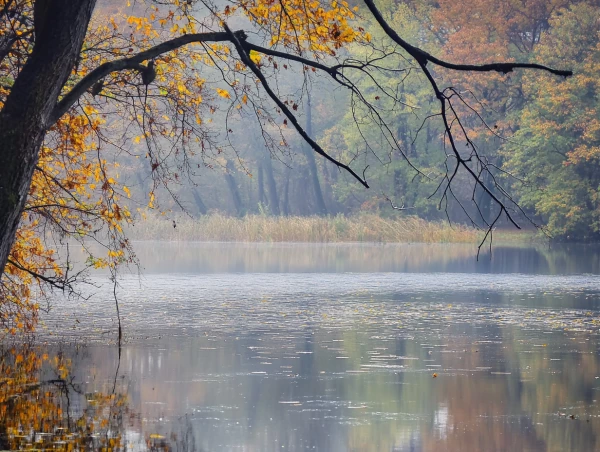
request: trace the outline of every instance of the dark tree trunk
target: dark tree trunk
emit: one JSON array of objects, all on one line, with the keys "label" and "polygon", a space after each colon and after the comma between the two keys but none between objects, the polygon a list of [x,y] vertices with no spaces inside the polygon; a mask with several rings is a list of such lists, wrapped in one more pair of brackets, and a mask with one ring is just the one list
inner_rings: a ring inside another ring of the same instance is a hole
[{"label": "dark tree trunk", "polygon": [[394,169],[393,174],[393,189],[394,197],[398,198],[404,195],[401,170],[399,169]]},{"label": "dark tree trunk", "polygon": [[[308,162],[310,177],[315,198],[316,210],[319,215],[327,215],[327,210],[323,196],[319,180],[317,167],[314,152],[305,144],[303,145],[304,153]],[[308,95],[307,105],[306,128],[306,133],[310,136],[312,136],[312,120],[310,95]]]},{"label": "dark tree trunk", "polygon": [[[475,188],[476,194],[476,201],[479,208],[479,213],[483,221],[489,224],[493,221],[492,212],[493,200],[482,188],[478,186]],[[491,175],[485,171],[481,177],[482,181],[491,192],[495,193],[495,189],[494,182]]]},{"label": "dark tree trunk", "polygon": [[50,124],[53,111],[57,103],[58,97],[73,67],[81,49],[96,0],[43,0],[45,14],[38,18],[39,32],[36,37],[36,43],[31,54],[15,82],[0,114],[0,270],[4,269],[14,241],[20,218],[29,190],[33,174],[38,161],[40,148]]},{"label": "dark tree trunk", "polygon": [[324,185],[324,197],[326,204],[328,212],[334,214],[337,209],[335,205],[332,185],[330,171],[328,167],[328,163],[326,160],[322,160],[322,165]]},{"label": "dark tree trunk", "polygon": [[[477,215],[485,222],[489,224],[493,221],[493,215],[492,211],[494,204],[492,199],[489,194],[484,191],[480,186],[475,186],[475,195]],[[487,171],[483,171],[480,178],[485,186],[494,194],[496,193],[496,189],[493,176]],[[485,155],[491,153],[489,152],[490,142],[488,141],[480,144],[480,152]],[[488,158],[490,164],[494,165],[496,167],[501,167],[501,162],[497,162],[497,158],[491,157],[493,158]]]},{"label": "dark tree trunk", "polygon": [[141,172],[142,171],[138,170],[134,173],[136,174],[137,186],[139,189],[140,195],[143,197],[147,196],[149,190],[147,190],[147,185],[148,185],[142,176]]},{"label": "dark tree trunk", "polygon": [[299,174],[293,174],[291,179],[292,187],[291,189],[292,193],[292,200],[291,205],[292,211],[292,215],[305,216],[314,215],[315,210],[311,202],[311,198],[307,192],[307,186],[306,182],[309,177],[309,173],[307,169]]},{"label": "dark tree trunk", "polygon": [[[406,196],[406,183],[403,179],[402,175],[402,171],[400,167],[403,157],[400,151],[395,151],[392,155],[395,168],[393,171],[393,194],[397,201]],[[407,143],[410,140],[406,140],[406,131],[405,124],[402,119],[397,129],[397,139],[401,148],[403,148],[406,155],[410,154]]]},{"label": "dark tree trunk", "polygon": [[280,215],[279,204],[279,199],[277,191],[277,187],[273,171],[272,162],[269,154],[264,161],[264,165],[266,173],[267,179],[268,188],[269,204],[269,208],[272,214],[278,216]]},{"label": "dark tree trunk", "polygon": [[3,36],[0,36],[0,63],[7,57],[17,39],[16,33],[8,33]]},{"label": "dark tree trunk", "polygon": [[227,171],[225,175],[228,186],[231,193],[237,216],[242,217],[245,213],[242,202],[238,187],[233,174],[235,170],[233,162],[231,160],[227,160],[226,167]]}]

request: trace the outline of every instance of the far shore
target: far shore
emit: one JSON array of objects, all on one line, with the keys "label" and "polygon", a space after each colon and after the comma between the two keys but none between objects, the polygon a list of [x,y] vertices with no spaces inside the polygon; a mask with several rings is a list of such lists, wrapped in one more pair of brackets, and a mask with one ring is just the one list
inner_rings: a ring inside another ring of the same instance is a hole
[{"label": "far shore", "polygon": [[[258,242],[275,243],[281,242],[294,243],[468,243],[479,244],[485,235],[484,231],[458,224],[451,224],[446,221],[428,221],[412,216],[406,216],[395,218],[384,218],[374,214],[364,214],[355,216],[305,217],[294,216],[286,217],[276,217],[260,215],[250,215],[240,218],[214,214],[193,218],[181,215],[147,215],[133,226],[127,229],[127,236],[134,241],[156,240],[161,241],[200,242],[241,242],[254,243]],[[493,243],[527,244],[547,242],[547,238],[535,231],[521,231],[506,229],[496,229],[493,234]]]}]

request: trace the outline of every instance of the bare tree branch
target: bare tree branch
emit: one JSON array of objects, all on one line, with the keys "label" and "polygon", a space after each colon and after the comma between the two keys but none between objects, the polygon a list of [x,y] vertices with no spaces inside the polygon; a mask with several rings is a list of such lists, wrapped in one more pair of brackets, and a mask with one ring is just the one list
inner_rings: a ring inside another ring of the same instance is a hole
[{"label": "bare tree branch", "polygon": [[249,57],[249,50],[245,49],[242,43],[245,39],[240,40],[238,36],[231,31],[225,23],[223,25],[230,37],[243,62],[257,77],[261,82],[265,90],[269,96],[276,104],[290,121],[295,128],[305,141],[310,145],[313,150],[340,168],[345,170],[361,183],[365,188],[370,188],[364,177],[359,176],[353,169],[332,157],[321,148],[304,130],[299,124],[297,119],[290,110],[271,89],[266,79],[262,73]]},{"label": "bare tree branch", "polygon": [[395,210],[403,211],[406,210],[412,209],[415,207],[405,207],[404,202],[403,202],[402,206],[398,206],[394,204],[390,197],[389,197],[383,193],[382,192],[382,196],[390,203],[391,207]]},{"label": "bare tree branch", "polygon": [[438,58],[419,48],[412,45],[400,37],[394,29],[389,25],[375,5],[373,0],[363,0],[365,4],[379,24],[389,37],[407,52],[418,62],[424,66],[429,62],[444,68],[461,71],[478,72],[497,72],[507,74],[518,68],[529,69],[537,69],[546,71],[559,76],[568,77],[574,74],[569,70],[558,70],[543,65],[532,63],[491,63],[478,65],[474,64],[455,64]]}]

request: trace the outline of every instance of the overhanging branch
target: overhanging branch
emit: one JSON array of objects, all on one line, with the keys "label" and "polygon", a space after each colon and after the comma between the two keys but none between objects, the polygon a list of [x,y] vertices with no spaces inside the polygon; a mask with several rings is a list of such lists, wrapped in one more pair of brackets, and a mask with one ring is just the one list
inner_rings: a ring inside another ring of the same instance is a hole
[{"label": "overhanging branch", "polygon": [[[271,89],[265,77],[259,69],[249,57],[249,53],[250,49],[244,47],[245,43],[245,39],[241,39],[230,30],[225,22],[223,25],[238,53],[242,61],[256,76],[260,81],[268,96],[270,97],[289,120],[300,135],[311,147],[316,152],[340,168],[344,169],[365,187],[370,188],[365,178],[360,176],[351,168],[347,165],[335,159],[322,149],[320,145],[313,140],[300,125],[297,119],[290,110]],[[330,68],[327,72],[330,72]]]},{"label": "overhanging branch", "polygon": [[[415,59],[428,80],[440,105],[440,115],[443,121],[446,136],[456,160],[456,164],[451,175],[446,175],[436,192],[445,184],[440,202],[440,208],[442,200],[447,199],[448,192],[453,195],[451,186],[460,166],[464,168],[475,183],[475,187],[479,186],[499,207],[498,213],[490,223],[482,216],[487,231],[479,247],[479,251],[489,237],[491,246],[493,229],[503,213],[515,227],[520,228],[508,209],[507,205],[513,204],[531,221],[520,206],[502,189],[503,198],[497,197],[483,180],[481,175],[484,171],[492,177],[493,183],[492,187],[499,187],[486,162],[480,157],[474,144],[470,139],[465,128],[452,104],[452,95],[446,95],[445,90],[440,89],[427,63],[441,67],[462,72],[497,72],[505,74],[509,73],[516,69],[532,69],[545,71],[558,76],[568,77],[574,74],[569,70],[560,70],[534,63],[491,63],[478,65],[468,64],[455,64],[438,58],[419,48],[412,45],[400,37],[386,21],[372,0],[364,0],[365,4],[388,37]],[[455,121],[467,141],[467,145],[472,148],[471,156],[463,158],[458,150],[455,137],[452,130]],[[478,174],[471,166],[470,162],[474,158],[481,168]],[[453,120],[449,121],[449,114],[453,116]],[[458,97],[464,102],[462,96]]]},{"label": "overhanging branch", "polygon": [[396,31],[389,25],[375,5],[373,0],[363,0],[365,4],[378,23],[389,37],[421,64],[425,65],[429,62],[444,68],[460,71],[471,72],[497,72],[505,74],[509,73],[516,69],[534,69],[543,70],[558,76],[568,77],[573,75],[573,71],[554,69],[544,65],[533,63],[491,63],[478,65],[472,64],[459,64],[453,63],[440,59],[417,47],[412,45],[400,37]]},{"label": "overhanging branch", "polygon": [[[61,100],[56,106],[47,125],[48,128],[55,123],[74,105],[76,101],[96,83],[110,73],[130,69],[139,70],[142,62],[156,57],[168,52],[192,43],[209,42],[219,42],[230,41],[230,37],[228,33],[224,32],[208,32],[204,33],[187,34],[164,42],[139,53],[133,56],[105,63],[97,67],[77,83]],[[244,31],[237,31],[233,34],[244,34]]]},{"label": "overhanging branch", "polygon": [[[185,35],[167,41],[129,57],[105,63],[95,69],[81,80],[57,104],[49,121],[52,125],[73,106],[77,100],[95,84],[110,73],[125,70],[143,70],[141,63],[191,43],[212,42],[230,42],[235,46],[242,61],[256,76],[260,81],[267,94],[284,114],[304,140],[310,145],[313,150],[342,169],[346,170],[364,186],[368,188],[368,183],[348,166],[332,157],[326,152],[305,132],[292,112],[271,89],[259,67],[250,60],[250,51],[255,51],[271,56],[298,62],[306,66],[325,72],[341,84],[348,87],[341,69],[355,66],[342,64],[331,66],[294,54],[267,48],[247,42],[244,31],[231,31],[226,24],[222,24],[226,31],[220,32],[198,33]],[[479,65],[451,63],[438,58],[402,39],[385,20],[375,5],[373,0],[364,0],[365,4],[384,31],[393,41],[415,59],[429,80],[442,106],[442,117],[446,115],[446,97],[437,86],[430,71],[427,67],[428,63],[457,71],[492,72],[508,73],[519,68],[543,70],[559,76],[570,76],[573,72],[554,69],[543,65],[532,63],[492,63]],[[450,141],[458,163],[471,172],[466,163],[459,155],[448,124],[446,122],[446,132],[450,134]],[[502,203],[476,178],[483,189],[502,206],[504,211],[512,222],[516,224]]]},{"label": "overhanging branch", "polygon": [[61,290],[69,289],[71,285],[69,281],[64,281],[58,278],[48,277],[29,269],[22,265],[10,259],[6,261],[18,269],[25,272],[29,274],[35,278],[44,282],[48,284],[52,287]]}]

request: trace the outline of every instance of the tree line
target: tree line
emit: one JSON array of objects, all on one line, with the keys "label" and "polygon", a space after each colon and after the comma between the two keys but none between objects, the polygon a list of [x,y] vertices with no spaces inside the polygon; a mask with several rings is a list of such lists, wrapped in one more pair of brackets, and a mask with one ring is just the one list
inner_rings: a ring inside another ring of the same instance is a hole
[{"label": "tree line", "polygon": [[[597,1],[478,1],[457,5],[451,1],[389,2],[387,20],[397,29],[403,29],[412,42],[445,59],[483,64],[495,60],[549,64],[574,69],[575,76],[560,79],[550,74],[521,72],[456,74],[451,71],[438,70],[439,76],[452,88],[467,136],[458,133],[459,150],[468,157],[474,148],[484,164],[477,170],[493,194],[508,194],[523,210],[516,213],[523,222],[541,226],[553,240],[597,240],[600,232],[598,194],[599,180],[598,65],[599,38],[597,28],[600,12]],[[253,212],[271,215],[320,215],[351,214],[366,210],[385,215],[396,214],[392,206],[404,206],[407,212],[431,220],[447,218],[467,224],[490,224],[497,213],[494,200],[466,174],[458,174],[460,182],[446,198],[437,188],[451,163],[444,140],[445,129],[438,115],[436,102],[422,74],[402,72],[364,75],[357,83],[372,103],[386,113],[399,149],[378,141],[382,132],[364,104],[346,108],[351,94],[330,91],[313,82],[304,94],[303,119],[306,128],[339,159],[355,160],[366,168],[371,190],[358,190],[354,180],[314,153],[299,137],[291,138],[289,154],[270,154],[258,133],[247,133],[254,126],[249,122],[239,127],[245,131],[235,147],[244,151],[223,158],[218,171],[204,171],[190,184],[183,184],[178,193],[187,211],[202,215],[214,210],[240,216]],[[371,49],[352,44],[346,49],[348,57],[360,62]],[[377,87],[401,87],[401,99],[384,96]],[[382,42],[385,33],[374,31],[372,41]],[[149,192],[141,179],[136,185]],[[507,227],[509,222],[503,218],[498,225]],[[167,205],[176,209],[176,202]]]}]

